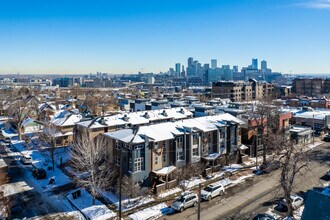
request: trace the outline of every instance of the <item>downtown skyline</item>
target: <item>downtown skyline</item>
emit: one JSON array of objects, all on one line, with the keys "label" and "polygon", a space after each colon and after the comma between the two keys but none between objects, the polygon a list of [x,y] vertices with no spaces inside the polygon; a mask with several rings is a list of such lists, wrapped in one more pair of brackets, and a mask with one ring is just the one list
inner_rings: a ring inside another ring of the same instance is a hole
[{"label": "downtown skyline", "polygon": [[330,68],[327,53],[330,49],[327,38],[330,32],[326,27],[330,25],[330,2],[326,0],[275,0],[239,0],[177,1],[157,1],[145,0],[137,2],[132,0],[122,1],[101,1],[90,3],[86,1],[57,1],[53,3],[42,1],[14,1],[0,2],[0,74],[5,73],[14,74],[18,72],[22,74],[44,73],[63,74],[81,74],[98,71],[110,73],[135,73],[139,71],[156,73],[166,71],[177,63],[186,64],[188,57],[195,57],[202,63],[209,63],[214,58],[218,60],[218,65],[227,64],[242,67],[247,66],[252,58],[269,61],[269,65],[273,70],[284,73],[330,73]]}]

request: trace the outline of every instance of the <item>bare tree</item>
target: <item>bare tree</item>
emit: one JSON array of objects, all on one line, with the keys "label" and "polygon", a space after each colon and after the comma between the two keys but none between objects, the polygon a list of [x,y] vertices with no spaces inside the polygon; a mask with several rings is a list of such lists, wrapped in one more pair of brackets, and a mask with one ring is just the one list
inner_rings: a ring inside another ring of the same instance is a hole
[{"label": "bare tree", "polygon": [[288,216],[293,217],[293,210],[292,201],[290,196],[293,191],[296,176],[304,169],[308,169],[308,161],[306,158],[306,151],[304,151],[304,146],[294,144],[294,141],[288,139],[283,133],[279,132],[279,133],[274,135],[271,139],[273,144],[277,147],[277,155],[279,159],[281,169],[280,182],[280,186],[284,193],[284,197],[287,203],[288,211]]},{"label": "bare tree", "polygon": [[39,135],[40,140],[47,144],[46,148],[48,152],[52,162],[52,169],[54,172],[55,168],[55,156],[57,147],[57,143],[60,137],[60,132],[58,128],[53,124],[51,123],[47,123],[44,128],[42,133]]},{"label": "bare tree", "polygon": [[193,177],[198,177],[201,175],[205,168],[205,165],[201,163],[197,162],[198,163],[189,164],[180,168],[177,169],[174,173],[174,175],[178,183],[179,188],[181,188],[184,193],[189,187],[189,184],[192,180]]},{"label": "bare tree", "polygon": [[267,161],[267,148],[269,144],[268,141],[268,136],[272,134],[276,129],[277,123],[278,107],[273,104],[271,97],[265,97],[252,104],[247,112],[251,119],[250,129],[251,128],[255,129],[254,141],[257,148],[260,142],[262,145],[262,149],[263,161],[264,165]]},{"label": "bare tree", "polygon": [[38,100],[33,96],[31,91],[29,89],[25,88],[21,88],[20,90],[14,91],[13,92],[9,97],[8,102],[8,112],[10,117],[11,115],[12,119],[12,123],[16,126],[18,134],[19,140],[23,139],[22,138],[23,127],[23,123],[27,118],[32,117],[32,118],[36,116],[38,107]]},{"label": "bare tree", "polygon": [[81,134],[77,135],[71,151],[71,167],[77,172],[85,172],[89,174],[86,178],[75,178],[75,182],[80,186],[88,189],[93,197],[93,204],[95,204],[95,199],[99,194],[99,190],[105,190],[116,184],[118,173],[115,165],[111,161],[109,156],[111,152],[108,142],[104,136],[100,135],[91,140],[85,132]]}]

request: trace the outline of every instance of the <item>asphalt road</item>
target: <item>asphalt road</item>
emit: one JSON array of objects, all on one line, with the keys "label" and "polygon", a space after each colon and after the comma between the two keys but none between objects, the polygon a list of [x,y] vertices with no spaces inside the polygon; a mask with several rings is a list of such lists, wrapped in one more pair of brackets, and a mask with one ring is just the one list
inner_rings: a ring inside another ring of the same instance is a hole
[{"label": "asphalt road", "polygon": [[[258,213],[262,213],[273,207],[276,201],[282,197],[282,193],[279,186],[279,177],[280,169],[269,174],[260,176],[256,176],[251,180],[244,182],[238,186],[231,189],[227,190],[226,195],[222,197],[217,197],[209,202],[206,201],[201,203],[201,220],[222,219],[240,220],[251,219]],[[309,169],[302,172],[302,174],[298,174],[296,178],[294,192],[299,193],[303,196],[307,190],[313,187],[322,186],[325,182],[329,181],[325,176],[325,172],[330,168],[330,143],[325,143],[308,152],[309,165]],[[193,220],[197,219],[197,208],[189,208],[183,212],[168,216],[164,216],[159,219],[189,219]],[[278,213],[284,217],[285,213]]]}]

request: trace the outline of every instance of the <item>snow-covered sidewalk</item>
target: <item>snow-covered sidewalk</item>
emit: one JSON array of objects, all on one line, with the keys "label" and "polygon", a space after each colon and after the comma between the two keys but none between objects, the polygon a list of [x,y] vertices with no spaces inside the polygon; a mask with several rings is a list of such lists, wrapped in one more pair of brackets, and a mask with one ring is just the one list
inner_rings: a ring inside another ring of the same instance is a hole
[{"label": "snow-covered sidewalk", "polygon": [[156,205],[142,210],[133,214],[129,215],[130,218],[134,220],[147,220],[156,219],[168,213],[172,213],[173,212],[170,208],[169,209],[165,203],[161,203],[161,204]]},{"label": "snow-covered sidewalk", "polygon": [[108,219],[113,217],[117,215],[115,213],[109,209],[97,199],[95,201],[95,205],[93,205],[93,198],[90,193],[83,189],[79,189],[82,195],[74,199],[72,193],[77,191],[78,190],[71,191],[71,192],[67,194],[66,198],[72,202],[76,208],[77,208],[87,217],[92,220],[99,220]]},{"label": "snow-covered sidewalk", "polygon": [[308,148],[312,149],[324,143],[322,142],[314,142],[316,143],[307,145]]},{"label": "snow-covered sidewalk", "polygon": [[[122,211],[127,211],[152,202],[156,200],[150,196],[144,196],[133,198],[128,198],[124,196],[123,195],[122,204]],[[118,195],[113,193],[109,191],[100,191],[100,194],[106,199],[116,206],[117,210],[119,206],[119,202]]]}]

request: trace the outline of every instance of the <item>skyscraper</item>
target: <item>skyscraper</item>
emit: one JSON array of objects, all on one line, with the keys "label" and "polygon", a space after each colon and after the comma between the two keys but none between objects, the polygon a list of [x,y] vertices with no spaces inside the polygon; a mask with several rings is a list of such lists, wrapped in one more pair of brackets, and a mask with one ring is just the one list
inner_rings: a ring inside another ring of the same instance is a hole
[{"label": "skyscraper", "polygon": [[180,63],[176,63],[175,66],[176,76],[180,76],[181,70],[181,64]]},{"label": "skyscraper", "polygon": [[267,68],[267,61],[263,60],[261,62],[261,70],[266,70]]},{"label": "skyscraper", "polygon": [[182,66],[182,71],[180,75],[180,77],[186,77],[186,74],[185,69],[183,64]]},{"label": "skyscraper", "polygon": [[217,68],[217,59],[211,59],[211,68],[213,69]]},{"label": "skyscraper", "polygon": [[188,60],[188,67],[191,67],[193,63],[194,59],[193,61],[193,57],[189,57]]},{"label": "skyscraper", "polygon": [[258,59],[252,59],[252,69],[258,69]]}]

